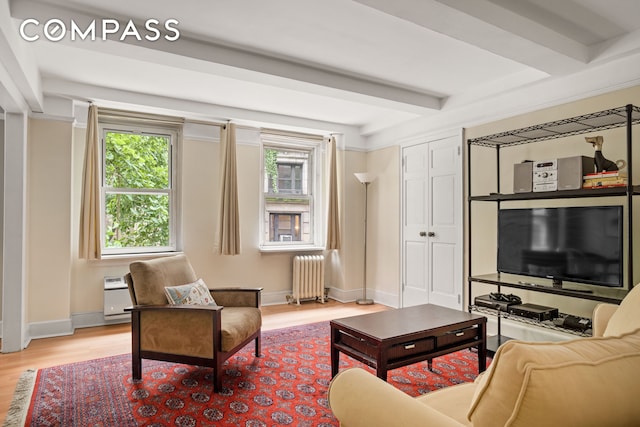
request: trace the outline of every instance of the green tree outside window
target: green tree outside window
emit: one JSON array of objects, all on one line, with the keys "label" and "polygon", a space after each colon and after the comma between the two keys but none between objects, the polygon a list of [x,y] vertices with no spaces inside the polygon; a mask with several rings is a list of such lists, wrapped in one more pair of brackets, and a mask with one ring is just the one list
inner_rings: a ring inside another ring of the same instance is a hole
[{"label": "green tree outside window", "polygon": [[105,160],[104,164],[105,194],[105,248],[161,247],[170,245],[170,160],[171,153],[170,136],[139,134],[105,131]]}]

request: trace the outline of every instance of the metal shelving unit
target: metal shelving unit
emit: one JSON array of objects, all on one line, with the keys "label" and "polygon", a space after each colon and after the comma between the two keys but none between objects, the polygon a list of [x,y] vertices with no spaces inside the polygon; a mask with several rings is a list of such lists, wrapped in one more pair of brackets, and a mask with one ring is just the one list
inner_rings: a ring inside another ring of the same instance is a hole
[{"label": "metal shelving unit", "polygon": [[[591,330],[589,329],[582,331],[564,328],[556,325],[549,321],[540,321],[533,319],[517,316],[506,312],[479,306],[471,305],[470,307],[471,311],[481,314],[486,314],[498,317],[502,319],[514,320],[518,322],[561,332],[583,337],[587,337],[591,336]],[[564,313],[559,313],[560,318],[564,318],[568,315]]]},{"label": "metal shelving unit", "polygon": [[[476,146],[494,149],[496,154],[496,192],[484,195],[469,195],[467,225],[469,234],[468,255],[468,281],[469,311],[473,309],[472,300],[472,283],[477,282],[495,285],[499,293],[502,286],[560,295],[566,297],[613,303],[619,303],[633,284],[633,205],[632,200],[634,195],[640,194],[640,186],[634,186],[632,180],[632,144],[632,126],[640,123],[640,108],[630,104],[625,106],[526,127],[467,140],[468,148],[468,166],[467,175],[469,192],[471,192],[472,160],[472,147]],[[626,197],[627,237],[628,242],[626,255],[627,289],[603,290],[592,293],[586,293],[582,291],[549,287],[524,285],[504,278],[499,274],[476,276],[472,275],[472,202],[495,202],[499,210],[503,202],[523,200],[539,200],[589,198],[595,197]],[[500,187],[500,150],[510,147],[621,127],[626,127],[626,154],[628,178],[626,187],[595,189],[586,189],[514,194],[502,193]],[[501,320],[505,315],[499,315],[497,344],[502,343],[501,328]],[[575,331],[565,330],[571,333]]]}]

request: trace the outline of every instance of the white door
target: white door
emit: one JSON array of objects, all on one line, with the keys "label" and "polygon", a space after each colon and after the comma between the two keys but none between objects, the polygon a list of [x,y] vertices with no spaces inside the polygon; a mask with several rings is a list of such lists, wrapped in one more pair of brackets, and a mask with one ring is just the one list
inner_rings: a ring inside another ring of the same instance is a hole
[{"label": "white door", "polygon": [[463,273],[462,268],[463,253],[462,248],[462,184],[461,137],[452,137],[403,148],[403,274],[402,307],[428,303],[462,310]]},{"label": "white door", "polygon": [[402,291],[402,306],[406,307],[416,305],[429,303],[427,277],[427,252],[428,248],[426,231],[429,223],[428,216],[429,211],[427,200],[428,177],[427,173],[428,167],[428,143],[403,148],[403,166],[403,269],[404,277]]}]

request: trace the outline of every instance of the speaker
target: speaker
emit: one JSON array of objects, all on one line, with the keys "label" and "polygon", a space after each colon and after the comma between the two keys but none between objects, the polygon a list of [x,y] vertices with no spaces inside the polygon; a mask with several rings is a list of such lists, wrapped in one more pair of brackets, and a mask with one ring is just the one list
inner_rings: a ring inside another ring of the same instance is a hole
[{"label": "speaker", "polygon": [[523,193],[532,192],[533,188],[533,161],[525,161],[521,163],[514,164],[514,184],[513,193]]},{"label": "speaker", "polygon": [[583,184],[583,177],[585,174],[594,172],[594,158],[585,156],[574,156],[572,157],[561,158],[557,159],[557,164],[558,190],[568,190],[581,189]]}]

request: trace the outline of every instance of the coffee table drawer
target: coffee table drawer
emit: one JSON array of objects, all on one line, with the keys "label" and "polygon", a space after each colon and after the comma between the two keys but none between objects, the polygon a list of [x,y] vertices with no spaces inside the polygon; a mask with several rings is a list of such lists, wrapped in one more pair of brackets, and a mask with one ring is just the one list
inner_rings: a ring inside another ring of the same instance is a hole
[{"label": "coffee table drawer", "polygon": [[368,356],[374,357],[376,354],[376,347],[365,340],[351,335],[340,330],[339,335],[338,343],[339,342],[351,348]]},{"label": "coffee table drawer", "polygon": [[451,346],[456,344],[474,340],[478,338],[478,327],[468,327],[470,328],[461,329],[448,332],[443,335],[436,337],[436,344],[438,348],[443,347]]},{"label": "coffee table drawer", "polygon": [[388,359],[390,360],[401,359],[405,357],[432,351],[435,347],[435,343],[433,337],[407,342],[400,344],[394,345],[388,349]]}]

